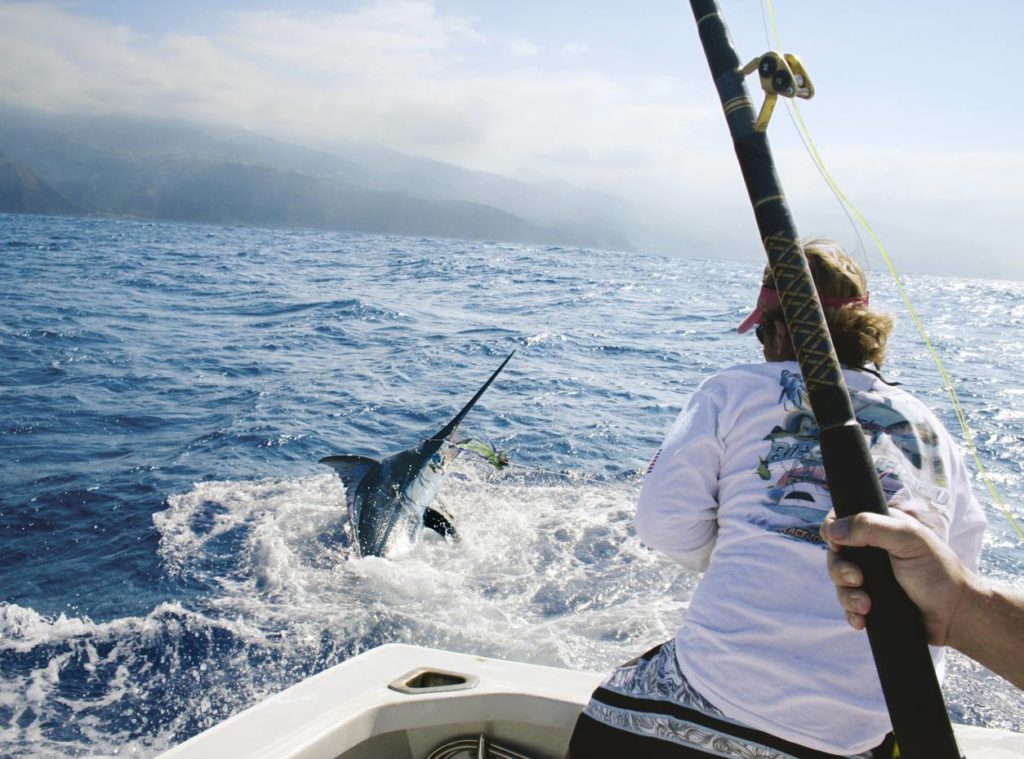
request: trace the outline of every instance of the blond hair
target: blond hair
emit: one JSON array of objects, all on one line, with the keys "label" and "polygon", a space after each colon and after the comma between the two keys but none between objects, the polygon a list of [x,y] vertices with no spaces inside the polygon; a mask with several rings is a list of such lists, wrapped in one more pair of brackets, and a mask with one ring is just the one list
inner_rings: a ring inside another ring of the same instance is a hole
[{"label": "blond hair", "polygon": [[[846,366],[859,368],[871,363],[880,368],[884,361],[887,342],[896,322],[890,315],[854,304],[835,308],[824,308],[825,319],[840,363]],[[863,270],[842,248],[839,243],[826,239],[813,239],[802,243],[816,288],[822,297],[853,297],[867,294],[867,282]],[[769,268],[765,269],[764,282],[770,286],[774,283]]]}]

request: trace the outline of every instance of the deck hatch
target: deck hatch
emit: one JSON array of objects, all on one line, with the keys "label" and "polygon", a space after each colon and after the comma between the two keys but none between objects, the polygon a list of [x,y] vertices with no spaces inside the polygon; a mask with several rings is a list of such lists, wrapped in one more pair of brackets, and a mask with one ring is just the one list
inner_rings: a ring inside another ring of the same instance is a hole
[{"label": "deck hatch", "polygon": [[436,693],[471,689],[478,684],[479,678],[475,676],[454,672],[429,668],[419,668],[401,676],[389,684],[388,688],[399,692],[411,694]]}]

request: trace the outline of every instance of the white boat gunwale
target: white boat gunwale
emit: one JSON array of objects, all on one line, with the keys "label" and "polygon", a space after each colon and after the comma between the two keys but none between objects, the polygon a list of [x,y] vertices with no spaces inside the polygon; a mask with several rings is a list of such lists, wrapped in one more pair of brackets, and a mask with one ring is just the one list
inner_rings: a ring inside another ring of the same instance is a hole
[{"label": "white boat gunwale", "polygon": [[[367,759],[374,757],[421,759],[448,739],[481,734],[538,758],[555,759],[564,755],[575,719],[604,675],[502,660],[404,644],[389,644],[370,650],[304,680],[264,700],[160,755],[159,759],[195,759],[224,756],[258,759]],[[954,725],[958,741],[968,759],[1007,759],[1024,756],[1024,734],[998,729]],[[444,674],[445,678],[421,677],[424,688],[394,689],[395,683],[407,683],[426,673]],[[446,686],[435,684],[446,679],[455,680]]]}]

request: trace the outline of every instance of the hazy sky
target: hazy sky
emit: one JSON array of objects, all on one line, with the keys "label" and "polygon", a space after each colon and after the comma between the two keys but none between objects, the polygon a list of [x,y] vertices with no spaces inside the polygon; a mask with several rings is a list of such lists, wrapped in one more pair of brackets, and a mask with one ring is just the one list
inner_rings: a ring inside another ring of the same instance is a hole
[{"label": "hazy sky", "polygon": [[[221,122],[322,147],[336,140],[369,142],[474,168],[532,180],[559,179],[633,200],[652,213],[652,221],[688,230],[707,245],[663,252],[753,259],[763,255],[688,4],[679,0],[514,0],[419,0],[250,2],[105,0],[14,3],[0,1],[0,101],[55,111],[128,112]],[[800,109],[834,177],[885,238],[901,270],[1024,278],[1024,257],[1016,250],[1024,200],[1024,151],[1019,130],[1024,121],[1018,52],[1024,23],[1024,1],[978,0],[969,6],[947,0],[775,0],[783,48],[802,57],[819,92]],[[769,132],[801,234],[855,239],[848,223],[803,150],[784,108],[779,108]],[[740,58],[751,58],[769,48],[759,0],[721,0]]]}]

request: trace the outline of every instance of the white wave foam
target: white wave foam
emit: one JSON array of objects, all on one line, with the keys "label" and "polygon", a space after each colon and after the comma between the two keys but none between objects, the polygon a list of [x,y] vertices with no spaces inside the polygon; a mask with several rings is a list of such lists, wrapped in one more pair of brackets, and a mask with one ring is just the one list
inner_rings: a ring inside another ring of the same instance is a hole
[{"label": "white wave foam", "polygon": [[272,588],[284,589],[294,585],[294,573],[291,568],[297,560],[294,554],[302,552],[302,547],[329,531],[342,517],[343,490],[336,476],[325,474],[298,480],[224,481],[198,483],[190,492],[169,497],[167,510],[153,514],[153,523],[160,534],[159,553],[171,573],[195,570],[195,561],[207,556],[207,549],[234,530],[240,531],[245,542],[240,551],[223,559],[226,563],[245,560],[258,571],[252,576]]},{"label": "white wave foam", "polygon": [[559,333],[544,332],[533,335],[527,337],[525,341],[526,346],[530,347],[552,343],[563,343],[567,341],[567,337],[563,334]]},{"label": "white wave foam", "polygon": [[[223,590],[208,602],[218,613],[242,615],[264,629],[284,629],[298,640],[315,640],[327,630],[354,641],[368,635],[548,663],[599,668],[635,654],[636,647],[670,635],[692,586],[693,576],[640,545],[629,526],[638,483],[545,479],[493,471],[484,464],[463,457],[446,479],[437,498],[456,518],[461,540],[450,544],[427,530],[416,545],[405,546],[387,558],[354,559],[342,544],[343,492],[335,474],[321,474],[298,479],[198,483],[190,492],[168,498],[169,510],[153,516],[161,535],[160,553],[170,570],[195,575]],[[209,561],[218,539],[237,529],[237,554],[224,564]]]},{"label": "white wave foam", "polygon": [[0,650],[29,651],[39,645],[57,643],[70,639],[88,636],[96,630],[96,626],[87,618],[68,617],[62,613],[55,619],[45,618],[33,609],[5,603],[0,605]]},{"label": "white wave foam", "polygon": [[[201,656],[200,668],[223,663],[209,658],[217,654],[215,644],[196,652],[191,641],[225,639],[249,649],[267,644],[265,633],[241,619],[217,619],[188,610],[176,603],[163,603],[144,617],[129,617],[98,623],[86,617],[45,617],[33,609],[11,604],[0,604],[0,651],[5,652],[5,668],[0,677],[0,706],[9,711],[6,727],[0,728],[0,742],[7,756],[149,756],[172,746],[181,717],[153,725],[132,716],[164,698],[166,707],[188,713],[188,704],[176,703],[175,681],[189,665],[182,657]],[[131,725],[145,725],[144,738],[131,734]],[[111,713],[127,720],[111,724]],[[75,729],[67,731],[60,726],[72,722]]]}]

